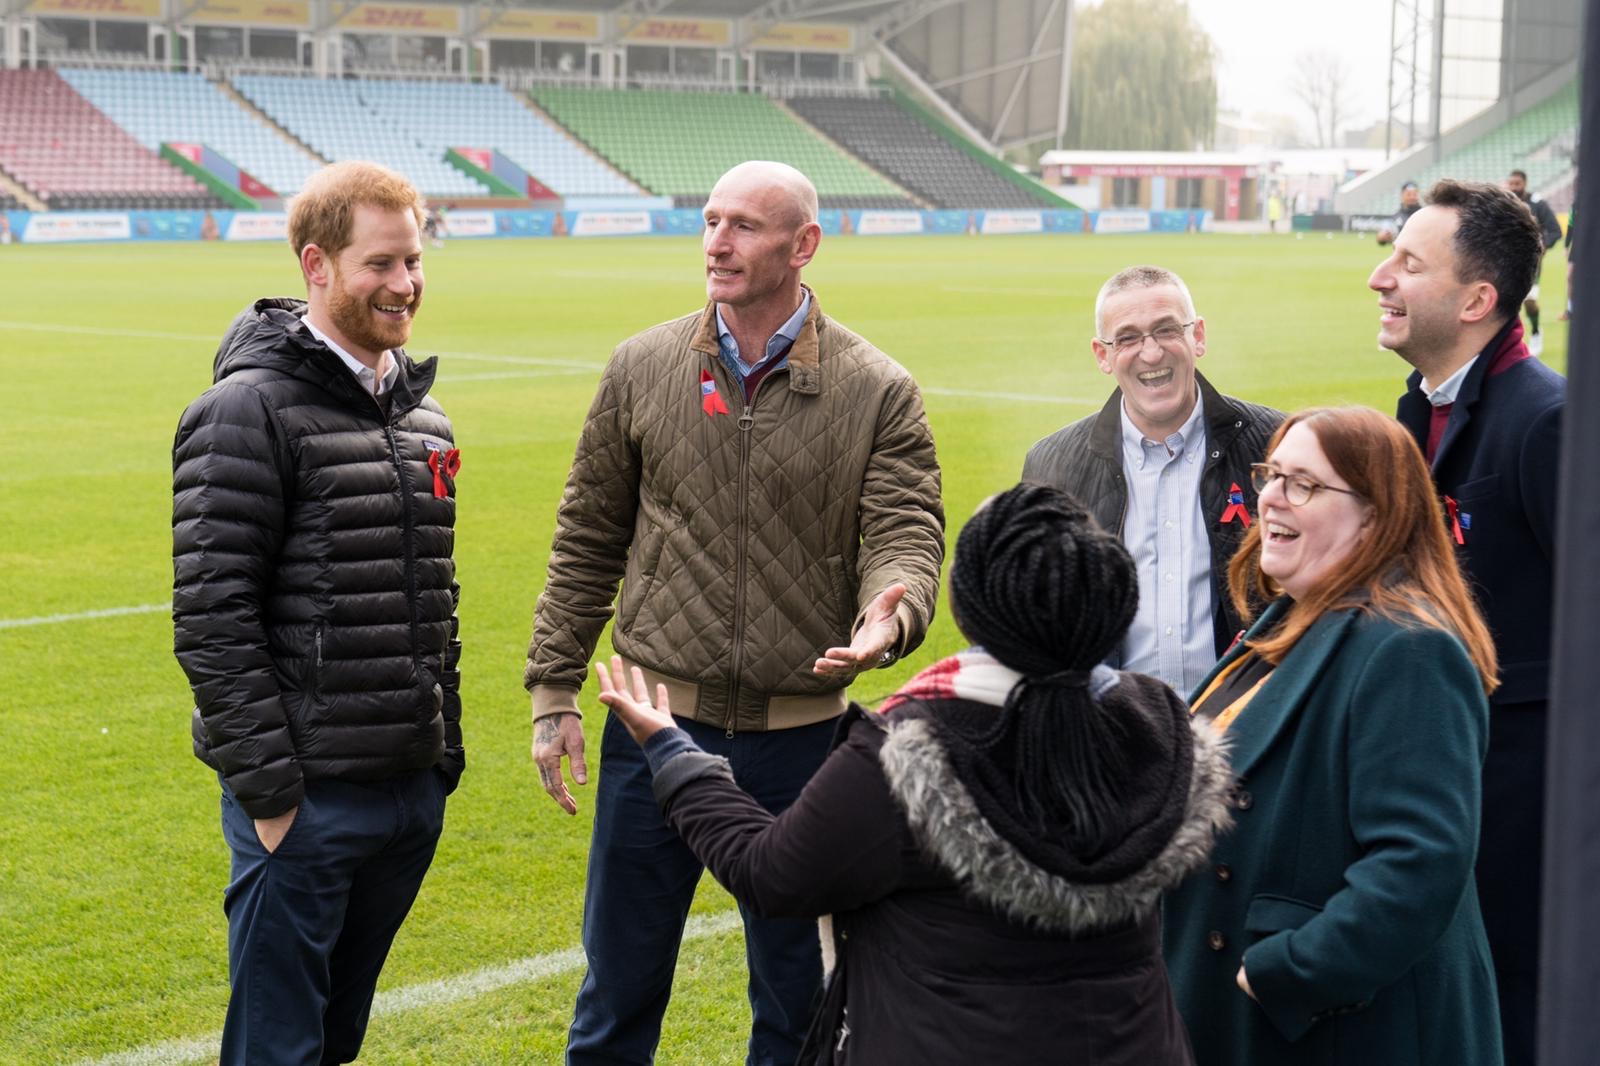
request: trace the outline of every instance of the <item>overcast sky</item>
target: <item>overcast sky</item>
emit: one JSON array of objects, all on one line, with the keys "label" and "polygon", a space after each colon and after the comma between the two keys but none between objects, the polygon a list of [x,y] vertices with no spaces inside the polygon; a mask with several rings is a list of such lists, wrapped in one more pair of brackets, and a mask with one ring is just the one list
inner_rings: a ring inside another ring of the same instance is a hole
[{"label": "overcast sky", "polygon": [[[1248,114],[1263,111],[1289,114],[1309,126],[1308,113],[1292,92],[1295,55],[1308,48],[1326,48],[1342,58],[1351,74],[1348,127],[1364,126],[1383,117],[1387,87],[1392,0],[1325,0],[1321,3],[1249,3],[1242,0],[1187,0],[1196,20],[1209,32],[1219,51],[1219,107]],[[1308,18],[1308,9],[1318,13]]]}]

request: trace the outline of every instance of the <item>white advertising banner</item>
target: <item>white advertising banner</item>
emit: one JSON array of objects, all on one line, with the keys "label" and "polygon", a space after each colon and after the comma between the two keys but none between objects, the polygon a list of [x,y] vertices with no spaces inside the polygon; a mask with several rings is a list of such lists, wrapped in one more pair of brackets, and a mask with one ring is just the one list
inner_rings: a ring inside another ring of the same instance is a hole
[{"label": "white advertising banner", "polygon": [[918,211],[863,210],[857,228],[857,233],[861,235],[912,234],[924,232],[923,215]]},{"label": "white advertising banner", "polygon": [[444,213],[444,235],[448,237],[485,237],[495,235],[496,229],[495,213],[490,210],[455,210]]},{"label": "white advertising banner", "polygon": [[1150,214],[1146,211],[1138,210],[1102,210],[1097,215],[1094,229],[1096,233],[1122,233],[1149,232],[1151,228]]},{"label": "white advertising banner", "polygon": [[1044,232],[1044,223],[1042,211],[990,210],[985,213],[981,229],[982,234],[1030,234]]},{"label": "white advertising banner", "polygon": [[287,214],[281,213],[238,212],[232,217],[223,238],[228,241],[246,241],[287,240]]},{"label": "white advertising banner", "polygon": [[132,236],[130,217],[124,213],[76,213],[56,215],[35,212],[29,219],[22,236],[23,243],[49,243],[82,241],[129,240]]},{"label": "white advertising banner", "polygon": [[578,212],[569,232],[573,237],[632,235],[648,234],[653,231],[650,211],[625,211],[621,212]]}]

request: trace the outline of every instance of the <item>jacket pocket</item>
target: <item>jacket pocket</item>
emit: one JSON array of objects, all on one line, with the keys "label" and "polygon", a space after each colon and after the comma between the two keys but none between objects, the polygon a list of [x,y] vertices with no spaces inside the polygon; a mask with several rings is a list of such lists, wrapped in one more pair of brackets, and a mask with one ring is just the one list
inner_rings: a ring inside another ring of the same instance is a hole
[{"label": "jacket pocket", "polygon": [[1496,473],[1460,484],[1453,495],[1458,502],[1463,502],[1475,500],[1497,495],[1499,491],[1500,474]]},{"label": "jacket pocket", "polygon": [[325,625],[319,622],[315,625],[302,676],[300,698],[297,711],[290,722],[292,732],[297,736],[303,736],[313,718],[313,711],[319,699],[324,663]]},{"label": "jacket pocket", "polygon": [[1261,894],[1252,898],[1246,913],[1244,927],[1247,932],[1262,936],[1286,930],[1297,929],[1321,913],[1322,907],[1289,897],[1266,894]]},{"label": "jacket pocket", "polygon": [[637,566],[631,554],[624,580],[621,601],[617,622],[620,629],[625,632],[631,631],[653,587],[666,540],[666,534],[661,528],[652,526],[636,546]]},{"label": "jacket pocket", "polygon": [[851,590],[851,584],[842,556],[829,556],[825,559],[828,580],[830,585],[829,594],[834,607],[832,617],[843,632],[848,635],[852,629],[856,613],[855,598]]}]

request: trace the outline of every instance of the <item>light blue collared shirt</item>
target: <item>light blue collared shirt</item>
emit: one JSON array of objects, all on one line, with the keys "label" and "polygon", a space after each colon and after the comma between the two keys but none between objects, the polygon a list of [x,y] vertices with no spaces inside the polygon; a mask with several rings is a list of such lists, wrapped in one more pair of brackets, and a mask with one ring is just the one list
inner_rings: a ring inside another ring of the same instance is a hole
[{"label": "light blue collared shirt", "polygon": [[1430,390],[1429,385],[1425,380],[1421,383],[1422,390],[1432,406],[1438,407],[1453,404],[1468,374],[1481,356],[1475,356],[1443,382]]},{"label": "light blue collared shirt", "polygon": [[1199,492],[1206,456],[1206,435],[1202,405],[1198,396],[1192,414],[1175,434],[1160,442],[1147,440],[1129,419],[1125,402],[1121,414],[1123,466],[1129,490],[1122,537],[1136,564],[1139,586],[1138,608],[1121,647],[1121,668],[1155,676],[1183,695],[1189,694],[1217,660],[1212,610],[1210,545]]},{"label": "light blue collared shirt", "polygon": [[719,305],[716,311],[720,355],[723,363],[741,384],[753,373],[770,363],[781,353],[781,358],[771,367],[775,371],[785,365],[789,348],[797,338],[811,306],[811,293],[802,287],[803,298],[798,310],[767,341],[763,358],[751,365],[746,365],[742,359],[737,342],[724,321]]}]

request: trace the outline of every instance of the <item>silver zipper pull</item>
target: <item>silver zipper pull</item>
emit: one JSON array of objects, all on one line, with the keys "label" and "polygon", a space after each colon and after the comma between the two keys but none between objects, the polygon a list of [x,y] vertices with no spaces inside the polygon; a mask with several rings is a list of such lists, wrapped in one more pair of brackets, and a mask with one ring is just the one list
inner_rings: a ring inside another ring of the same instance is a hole
[{"label": "silver zipper pull", "polygon": [[753,425],[753,414],[752,407],[747,403],[738,419],[738,426],[741,431],[747,431],[751,429]]},{"label": "silver zipper pull", "polygon": [[845,1008],[843,1020],[841,1022],[838,1039],[834,1051],[841,1054],[850,1033],[848,1022],[848,1008]]}]

